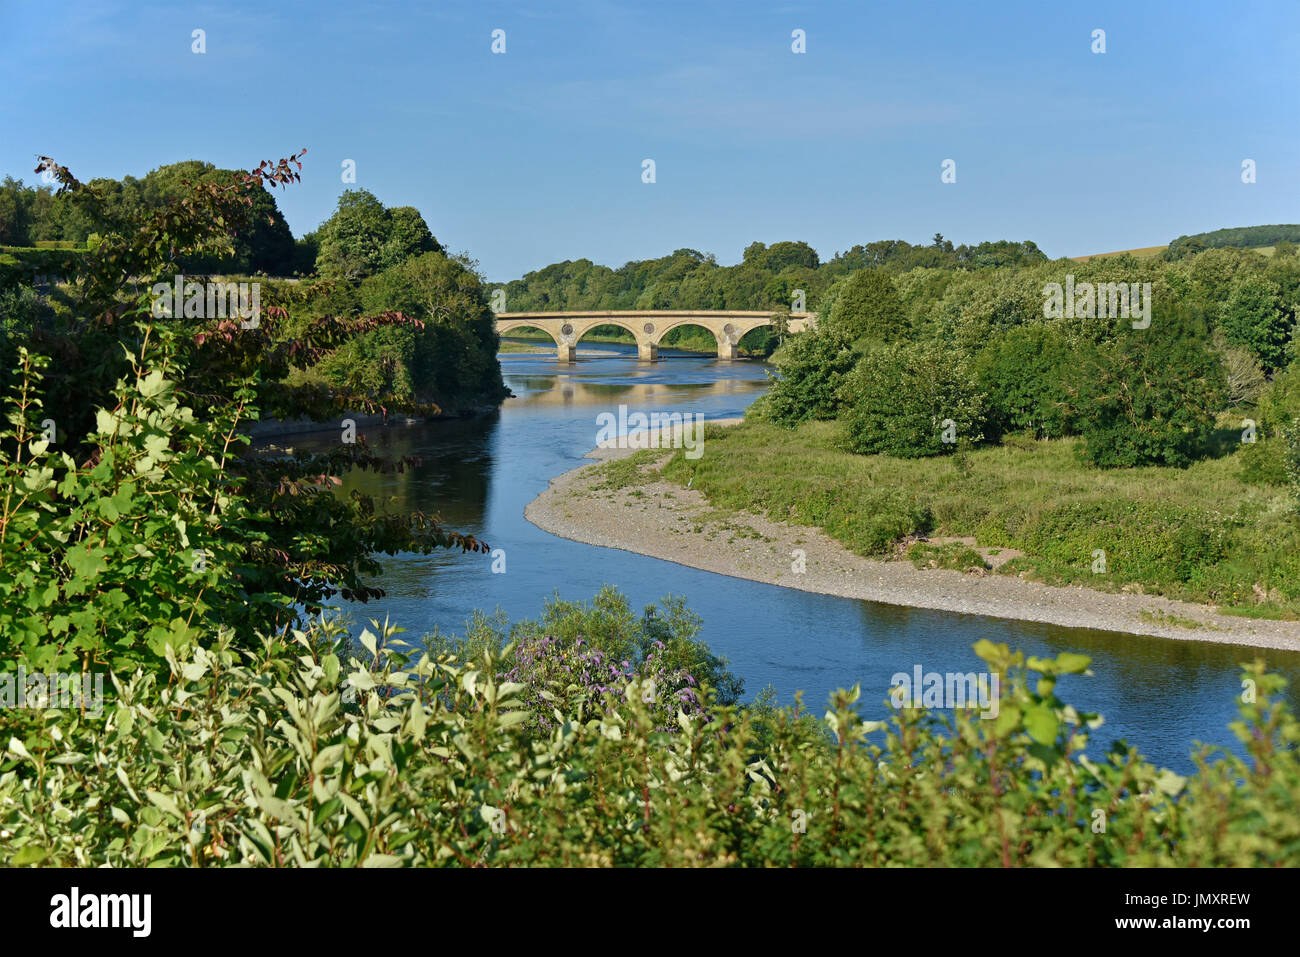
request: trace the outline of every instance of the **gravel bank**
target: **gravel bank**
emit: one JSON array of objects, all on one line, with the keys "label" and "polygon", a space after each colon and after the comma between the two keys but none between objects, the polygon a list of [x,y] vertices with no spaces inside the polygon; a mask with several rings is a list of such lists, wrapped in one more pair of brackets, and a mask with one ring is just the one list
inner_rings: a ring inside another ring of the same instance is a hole
[{"label": "gravel bank", "polygon": [[[944,570],[918,570],[910,562],[863,559],[817,529],[775,522],[751,513],[718,514],[699,492],[668,483],[649,483],[623,490],[596,489],[599,462],[630,455],[633,450],[599,447],[586,456],[597,460],[553,479],[548,489],[526,507],[525,518],[544,530],[570,540],[629,551],[725,575],[819,593],[886,603],[1184,640],[1206,641],[1300,651],[1300,622],[1265,621],[1218,614],[1213,607],[1136,594],[1115,594],[1076,587],[1057,587],[997,574],[976,575]],[[794,571],[799,551],[803,551],[803,572]]]}]

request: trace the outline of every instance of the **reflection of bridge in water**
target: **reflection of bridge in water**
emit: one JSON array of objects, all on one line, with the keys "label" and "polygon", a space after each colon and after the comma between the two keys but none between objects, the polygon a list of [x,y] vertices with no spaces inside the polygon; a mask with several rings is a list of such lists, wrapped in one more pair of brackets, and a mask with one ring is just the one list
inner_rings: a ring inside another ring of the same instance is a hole
[{"label": "reflection of bridge in water", "polygon": [[[636,339],[639,360],[657,361],[660,341],[668,331],[683,325],[700,326],[713,334],[718,344],[718,359],[737,359],[739,341],[746,333],[764,326],[776,326],[780,314],[767,311],[700,310],[634,310],[630,311],[604,311],[497,313],[496,329],[500,336],[520,327],[537,328],[547,333],[555,342],[559,361],[571,362],[575,361],[577,344],[584,334],[600,325],[614,325],[631,332]],[[797,332],[816,322],[816,313],[792,313],[784,325],[787,332]]]},{"label": "reflection of bridge in water", "polygon": [[767,379],[735,379],[727,378],[697,383],[616,383],[602,382],[588,383],[555,376],[532,376],[511,374],[511,384],[519,393],[511,402],[518,405],[594,406],[608,408],[620,402],[654,405],[657,401],[669,405],[681,401],[685,392],[697,403],[705,397],[744,394],[767,388]]}]

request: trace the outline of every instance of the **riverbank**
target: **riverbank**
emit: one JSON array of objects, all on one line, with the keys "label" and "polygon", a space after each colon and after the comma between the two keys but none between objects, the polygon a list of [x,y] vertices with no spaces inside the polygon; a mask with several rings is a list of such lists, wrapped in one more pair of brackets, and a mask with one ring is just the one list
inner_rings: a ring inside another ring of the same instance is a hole
[{"label": "riverbank", "polygon": [[525,509],[525,518],[543,530],[574,541],[633,552],[724,575],[823,594],[907,606],[1149,636],[1300,651],[1300,622],[1265,620],[1221,614],[1215,607],[1140,594],[1103,592],[1079,586],[1061,587],[994,573],[980,575],[939,569],[921,570],[908,561],[882,561],[860,557],[818,529],[774,521],[755,513],[715,509],[699,491],[650,478],[630,484],[610,482],[600,467],[606,462],[627,458],[636,450],[601,446],[587,455],[597,461],[562,474]]}]

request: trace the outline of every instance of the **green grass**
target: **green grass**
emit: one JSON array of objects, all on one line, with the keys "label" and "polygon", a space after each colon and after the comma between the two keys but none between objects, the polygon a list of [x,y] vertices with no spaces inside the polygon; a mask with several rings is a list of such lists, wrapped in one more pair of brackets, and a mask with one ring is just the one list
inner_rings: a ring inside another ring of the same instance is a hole
[{"label": "green grass", "polygon": [[1204,627],[1203,623],[1187,617],[1159,610],[1153,611],[1144,609],[1139,612],[1139,618],[1145,621],[1156,624],[1165,624],[1186,629],[1198,629]]},{"label": "green grass", "polygon": [[[707,427],[703,457],[692,461],[675,452],[661,476],[705,493],[714,508],[756,509],[776,520],[822,528],[857,554],[885,556],[906,536],[973,538],[980,547],[1017,548],[1025,553],[997,570],[1057,584],[1077,584],[1108,591],[1128,590],[1214,604],[1254,617],[1300,618],[1300,523],[1284,490],[1243,484],[1233,452],[1203,460],[1184,470],[1161,467],[1103,471],[1080,461],[1076,439],[1013,443],[970,451],[961,471],[950,457],[906,460],[881,455],[861,456],[842,451],[837,423],[807,423],[792,432],[767,423],[748,421],[733,428]],[[650,477],[641,471],[645,459],[635,455],[609,469],[611,485],[626,485]]]},{"label": "green grass", "polygon": [[984,559],[974,549],[956,542],[943,543],[938,545],[925,542],[916,542],[907,549],[906,556],[917,569],[947,569],[960,571],[975,570],[986,570],[988,566]]}]

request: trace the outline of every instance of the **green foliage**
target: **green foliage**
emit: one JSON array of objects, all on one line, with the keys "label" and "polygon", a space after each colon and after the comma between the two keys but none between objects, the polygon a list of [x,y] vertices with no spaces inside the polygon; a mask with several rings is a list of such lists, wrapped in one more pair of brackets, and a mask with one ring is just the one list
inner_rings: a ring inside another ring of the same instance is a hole
[{"label": "green foliage", "polygon": [[[1059,675],[1089,674],[1087,657],[1028,658],[983,640],[975,649],[1002,681],[996,721],[965,708],[944,714],[909,708],[892,711],[857,687],[831,695],[822,737],[811,731],[809,715],[765,704],[753,710],[713,705],[706,716],[680,715],[673,729],[659,728],[637,679],[628,680],[598,713],[571,713],[548,735],[529,730],[519,683],[499,681],[497,660],[404,654],[392,626],[363,634],[364,657],[348,656],[329,623],[252,653],[238,651],[227,638],[170,659],[168,681],[147,672],[116,680],[103,713],[44,710],[20,724],[13,709],[0,714],[0,824],[4,863],[13,866],[710,866],[1293,866],[1300,862],[1300,826],[1293,799],[1300,786],[1297,721],[1278,698],[1283,682],[1255,662],[1243,674],[1254,692],[1233,727],[1245,756],[1201,748],[1191,777],[1158,770],[1121,743],[1105,757],[1090,752],[1089,734],[1100,718],[1063,702],[1055,692]],[[889,716],[885,721],[865,720],[859,707]]]},{"label": "green foliage", "polygon": [[950,542],[937,545],[927,542],[916,542],[907,549],[906,556],[917,569],[946,569],[966,572],[971,570],[982,571],[989,567],[981,555],[970,547],[958,542]]},{"label": "green foliage", "polygon": [[1280,290],[1276,283],[1261,276],[1240,277],[1233,283],[1230,295],[1223,305],[1220,322],[1228,341],[1248,348],[1267,369],[1276,369],[1285,366],[1288,346],[1292,329],[1292,317],[1279,307]]},{"label": "green foliage", "polygon": [[1290,491],[1298,511],[1300,511],[1300,419],[1296,419],[1283,428],[1281,438],[1283,444],[1283,466]]},{"label": "green foliage", "polygon": [[[54,192],[50,186],[28,187],[8,176],[0,185],[0,244],[71,248],[84,246],[104,226],[120,232],[133,221],[162,210],[197,184],[225,187],[236,183],[243,174],[239,171],[217,168],[213,164],[192,160],[157,167],[141,179],[126,175],[122,180],[94,179],[87,185],[98,195],[93,209],[64,192]],[[249,217],[225,251],[183,254],[178,259],[179,268],[187,272],[228,272],[291,275],[295,270],[293,238],[272,194],[262,186],[249,192]]]},{"label": "green foliage", "polygon": [[1114,338],[1084,350],[1078,361],[1074,390],[1088,457],[1096,466],[1125,467],[1147,464],[1162,464],[1181,467],[1189,464],[1205,449],[1215,425],[1215,416],[1225,400],[1225,376],[1220,360],[1204,347],[1204,328],[1184,312],[1154,318],[1149,329],[1123,331]]},{"label": "green foliage", "polygon": [[1280,436],[1283,429],[1287,424],[1300,418],[1300,366],[1292,366],[1285,371],[1277,374],[1260,395],[1257,406],[1258,431],[1265,440]]},{"label": "green foliage", "polygon": [[1229,550],[1230,533],[1224,516],[1204,509],[1154,503],[1139,503],[1108,498],[1066,503],[1045,510],[1026,528],[1020,539],[1028,551],[1051,560],[1081,568],[1090,567],[1097,549],[1105,551],[1107,572],[1128,579],[1144,577],[1160,581],[1188,582],[1222,560]]},{"label": "green foliage", "polygon": [[988,426],[993,435],[1014,431],[1030,430],[1040,437],[1055,438],[1074,433],[1074,424],[1066,383],[1070,380],[1074,359],[1069,343],[1059,331],[1042,325],[1013,327],[995,338],[976,357],[974,365],[979,388],[988,395]]},{"label": "green foliage", "polygon": [[411,207],[387,208],[367,190],[348,189],[340,196],[335,212],[317,231],[318,242],[317,269],[321,276],[355,281],[398,265],[421,253],[442,251],[418,211]]},{"label": "green foliage", "polygon": [[777,371],[761,411],[774,422],[788,427],[810,419],[830,419],[836,416],[840,407],[840,390],[858,358],[845,339],[833,333],[817,329],[802,332],[790,338],[771,358]]},{"label": "green foliage", "polygon": [[[396,311],[422,324],[406,341],[408,348],[399,359],[408,371],[410,386],[417,400],[433,402],[446,410],[498,403],[508,393],[501,379],[494,317],[488,305],[488,293],[472,263],[434,251],[406,259],[361,283],[360,300],[366,312]],[[359,357],[339,357],[354,371],[359,364],[364,375],[366,360]]]},{"label": "green foliage", "polygon": [[[87,671],[92,661],[122,667],[160,662],[166,644],[182,651],[221,623],[231,627],[268,621],[261,606],[267,597],[247,594],[240,579],[248,549],[267,536],[257,530],[227,466],[238,414],[225,408],[202,420],[176,398],[169,353],[152,350],[134,359],[132,377],[117,384],[115,405],[98,411],[89,460],[80,465],[44,432],[39,369],[46,361],[21,350],[15,390],[6,407],[10,428],[0,433],[0,441],[15,454],[0,454],[6,491],[0,509],[0,647],[6,660],[18,655],[33,669],[62,670],[74,664]],[[238,393],[246,404],[253,392],[246,386]]]},{"label": "green foliage", "polygon": [[116,663],[157,663],[164,640],[179,648],[227,626],[244,642],[317,611],[333,595],[362,601],[384,593],[370,582],[381,569],[375,555],[450,547],[483,552],[487,546],[420,512],[393,515],[361,491],[336,495],[341,476],[354,468],[393,472],[407,464],[376,455],[360,440],[316,454],[253,451],[245,434],[256,415],[338,421],[346,411],[391,407],[428,415],[430,408],[401,395],[365,395],[291,380],[373,329],[414,327],[415,322],[393,311],[370,317],[289,317],[283,306],[267,304],[254,328],[223,319],[196,318],[138,322],[149,302],[128,289],[176,268],[178,258],[230,250],[232,235],[255,205],[253,187],[295,181],[297,157],[262,166],[235,182],[192,182],[160,212],[129,212],[119,224],[102,216],[105,197],[51,160],[41,159],[69,195],[105,226],[99,243],[79,260],[76,280],[59,293],[54,318],[17,331],[24,357],[6,397],[5,416],[14,429],[0,440],[0,468],[14,479],[1,513],[0,560],[12,572],[4,586],[15,598],[5,606],[0,650]]},{"label": "green foliage", "polygon": [[1239,247],[1264,247],[1283,242],[1300,242],[1300,225],[1290,224],[1277,224],[1248,227],[1226,228],[1204,233],[1180,236],[1171,243],[1165,253],[1167,259],[1179,259],[1208,248]]},{"label": "green foliage", "polygon": [[852,342],[885,343],[907,338],[906,318],[891,276],[882,270],[869,268],[854,273],[835,287],[829,295],[829,308],[820,311],[819,326]]},{"label": "green foliage", "polygon": [[974,445],[982,440],[985,414],[985,396],[979,389],[968,360],[960,351],[933,343],[884,347],[868,352],[846,379],[841,395],[847,409],[844,418],[849,449],[864,454],[882,452],[908,459],[954,452],[958,441]]},{"label": "green foliage", "polygon": [[897,277],[919,267],[945,271],[979,269],[1047,262],[1046,257],[1032,242],[1017,243],[1003,241],[954,247],[949,242],[921,248],[899,240],[857,246],[825,262],[804,242],[752,243],[744,251],[742,263],[728,267],[719,266],[714,256],[683,248],[659,259],[634,261],[614,270],[585,259],[555,263],[510,282],[497,284],[505,290],[510,311],[601,309],[716,309],[763,310],[791,306],[794,289],[803,289],[807,303],[818,301],[837,280],[868,267],[881,267]]}]

